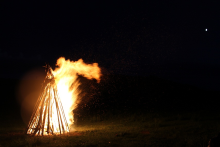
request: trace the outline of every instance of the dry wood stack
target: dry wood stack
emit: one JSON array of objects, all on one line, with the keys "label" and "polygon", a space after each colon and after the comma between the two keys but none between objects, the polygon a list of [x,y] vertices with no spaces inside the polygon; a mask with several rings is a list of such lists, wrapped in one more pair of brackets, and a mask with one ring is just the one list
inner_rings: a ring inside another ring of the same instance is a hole
[{"label": "dry wood stack", "polygon": [[51,73],[52,69],[48,65],[46,66],[47,70],[47,75],[46,77],[42,88],[42,92],[37,101],[32,115],[27,128],[26,133],[32,135],[42,135],[63,134],[69,132],[69,126],[67,122],[66,118],[61,101],[58,93],[53,74]]}]

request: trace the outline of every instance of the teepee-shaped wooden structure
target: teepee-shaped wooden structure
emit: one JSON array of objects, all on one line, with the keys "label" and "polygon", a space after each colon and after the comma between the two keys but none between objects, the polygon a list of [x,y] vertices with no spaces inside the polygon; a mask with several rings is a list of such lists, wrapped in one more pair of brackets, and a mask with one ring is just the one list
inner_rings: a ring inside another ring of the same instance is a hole
[{"label": "teepee-shaped wooden structure", "polygon": [[57,89],[51,67],[48,64],[46,67],[47,71],[47,75],[44,82],[42,89],[42,92],[37,101],[32,115],[27,128],[26,133],[32,135],[42,135],[61,134],[69,132],[69,128],[63,108]]}]

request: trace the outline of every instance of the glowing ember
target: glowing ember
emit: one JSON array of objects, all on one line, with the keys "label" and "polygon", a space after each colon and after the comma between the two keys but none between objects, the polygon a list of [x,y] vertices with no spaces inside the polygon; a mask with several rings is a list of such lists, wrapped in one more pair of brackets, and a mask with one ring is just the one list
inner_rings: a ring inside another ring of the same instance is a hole
[{"label": "glowing ember", "polygon": [[80,92],[78,88],[80,84],[77,80],[77,75],[81,75],[89,79],[96,79],[98,83],[100,81],[101,71],[97,63],[89,64],[85,64],[81,58],[75,62],[68,60],[64,60],[66,58],[62,57],[57,60],[57,67],[54,71],[48,66],[47,76],[44,83],[44,87],[43,91],[38,100],[30,121],[27,130],[27,134],[38,135],[62,134],[69,131],[69,126],[74,122],[73,115],[73,110],[77,107],[76,102],[81,99],[77,96]]}]

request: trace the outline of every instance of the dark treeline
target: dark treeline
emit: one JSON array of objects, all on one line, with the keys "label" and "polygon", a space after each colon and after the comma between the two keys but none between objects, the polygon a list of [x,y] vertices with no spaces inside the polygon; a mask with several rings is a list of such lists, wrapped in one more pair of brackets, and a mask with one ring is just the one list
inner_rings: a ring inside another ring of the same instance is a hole
[{"label": "dark treeline", "polygon": [[110,75],[104,76],[102,81],[98,84],[94,81],[82,80],[82,85],[85,89],[90,87],[90,91],[87,91],[86,95],[85,95],[76,111],[80,116],[93,114],[104,115],[111,113],[123,113],[121,114],[138,113],[165,111],[169,112],[171,111],[175,112],[182,111],[188,112],[193,111],[207,110],[210,111],[219,109],[218,105],[217,100],[220,94],[218,91],[210,91],[198,88],[190,85],[182,84],[152,76],[145,77],[141,76]]},{"label": "dark treeline", "polygon": [[[211,110],[215,110],[219,109],[217,101],[220,95],[219,91],[210,91],[202,89],[189,85],[178,83],[153,76],[134,76],[111,74],[102,76],[101,82],[99,83],[95,80],[88,80],[80,76],[79,77],[81,93],[80,92],[81,101],[79,101],[77,109],[73,111],[75,111],[77,115],[82,116],[90,115],[95,114],[103,115],[118,113],[126,114],[133,113],[139,113],[162,111],[184,111]],[[17,115],[15,116],[20,117],[20,105],[17,99],[18,95],[17,95],[20,79],[13,78],[11,79],[2,78],[0,83],[1,83],[2,90],[1,97],[2,101],[1,106],[1,116],[8,114]],[[36,84],[36,79],[29,79],[29,84],[34,83]],[[31,91],[30,87],[34,86],[32,85],[26,89]]]}]

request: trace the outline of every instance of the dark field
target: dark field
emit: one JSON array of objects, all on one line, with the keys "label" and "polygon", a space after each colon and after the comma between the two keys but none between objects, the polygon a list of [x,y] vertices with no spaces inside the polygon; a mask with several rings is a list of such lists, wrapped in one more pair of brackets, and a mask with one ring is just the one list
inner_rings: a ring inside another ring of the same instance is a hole
[{"label": "dark field", "polygon": [[0,132],[0,145],[3,146],[153,146],[151,147],[157,146],[159,147],[164,146],[184,146],[182,147],[191,146],[197,146],[204,147],[208,145],[209,139],[215,136],[220,128],[220,115],[212,113],[204,112],[178,113],[174,112],[170,113],[164,113],[132,114],[125,116],[119,114],[112,116],[105,116],[109,118],[101,121],[98,117],[89,117],[74,127],[75,130],[66,135],[56,136],[46,136],[32,137],[24,134],[25,125],[17,121],[10,122],[4,125],[1,125]]},{"label": "dark field", "polygon": [[[0,81],[3,93],[1,98],[2,100],[1,107],[0,142],[0,146],[79,146],[161,146],[184,146],[182,147],[191,146],[207,146],[209,139],[215,137],[220,130],[220,117],[218,104],[219,92],[200,89],[189,85],[184,85],[154,77],[141,77],[113,75],[109,75],[104,77],[101,83],[97,84],[93,81],[88,81],[80,78],[83,87],[87,92],[86,96],[76,111],[78,115],[76,116],[77,122],[70,133],[66,135],[56,136],[45,136],[33,137],[25,135],[24,132],[26,125],[22,120],[19,102],[16,100],[19,81],[6,79]],[[30,86],[27,92],[31,91]]]}]

